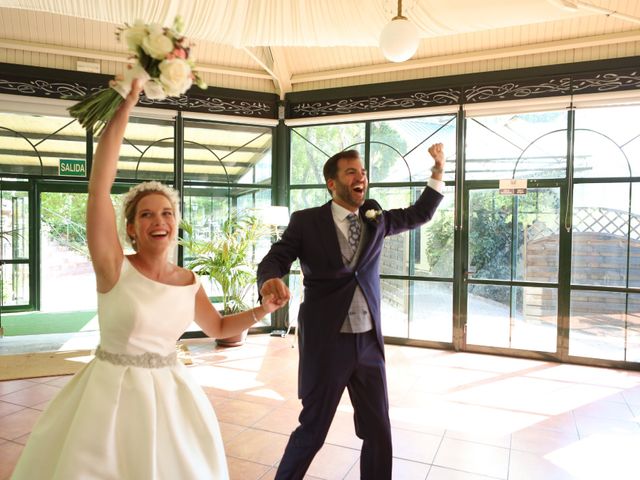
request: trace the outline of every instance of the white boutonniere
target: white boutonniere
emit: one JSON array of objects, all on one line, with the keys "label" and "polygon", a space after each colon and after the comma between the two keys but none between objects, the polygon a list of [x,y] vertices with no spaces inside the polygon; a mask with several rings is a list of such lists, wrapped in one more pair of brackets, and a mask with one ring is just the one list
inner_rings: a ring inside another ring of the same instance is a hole
[{"label": "white boutonniere", "polygon": [[365,216],[367,219],[376,223],[378,222],[378,217],[382,214],[382,210],[381,210],[370,209],[365,211]]}]

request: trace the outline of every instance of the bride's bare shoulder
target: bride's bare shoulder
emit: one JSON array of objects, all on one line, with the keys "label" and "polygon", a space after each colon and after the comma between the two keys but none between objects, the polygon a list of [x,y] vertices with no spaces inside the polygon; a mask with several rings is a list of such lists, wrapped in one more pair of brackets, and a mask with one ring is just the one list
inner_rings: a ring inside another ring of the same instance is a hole
[{"label": "bride's bare shoulder", "polygon": [[178,281],[180,285],[190,285],[194,283],[196,276],[193,271],[176,265],[175,275],[176,280]]}]

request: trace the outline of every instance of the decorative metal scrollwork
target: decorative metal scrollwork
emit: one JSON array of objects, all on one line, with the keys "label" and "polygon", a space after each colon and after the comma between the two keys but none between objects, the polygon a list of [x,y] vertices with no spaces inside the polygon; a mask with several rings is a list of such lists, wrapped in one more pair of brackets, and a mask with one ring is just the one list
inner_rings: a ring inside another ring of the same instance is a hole
[{"label": "decorative metal scrollwork", "polygon": [[514,82],[508,82],[500,84],[473,86],[466,90],[464,97],[466,103],[473,103],[486,101],[507,100],[522,99],[565,94],[569,94],[571,90],[571,78],[567,76],[537,83],[531,84],[525,84]]},{"label": "decorative metal scrollwork", "polygon": [[294,118],[333,115],[401,109],[419,108],[440,105],[454,105],[460,102],[460,91],[455,89],[440,90],[423,92],[416,92],[408,95],[398,96],[375,96],[363,98],[352,98],[318,102],[302,102],[292,105],[291,110]]},{"label": "decorative metal scrollwork", "polygon": [[611,73],[597,74],[591,78],[575,78],[573,85],[573,93],[602,92],[640,88],[640,71],[632,71],[625,74]]}]

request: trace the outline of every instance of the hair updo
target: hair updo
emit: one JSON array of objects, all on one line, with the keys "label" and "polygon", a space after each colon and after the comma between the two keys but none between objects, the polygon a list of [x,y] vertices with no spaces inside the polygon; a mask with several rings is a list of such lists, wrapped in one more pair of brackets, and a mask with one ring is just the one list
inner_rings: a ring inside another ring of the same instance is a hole
[{"label": "hair updo", "polygon": [[158,181],[148,181],[139,184],[131,188],[124,197],[122,208],[122,214],[123,232],[125,240],[128,243],[136,250],[137,249],[127,231],[127,226],[134,223],[138,203],[145,197],[154,194],[159,194],[168,199],[171,205],[177,227],[180,222],[179,196],[176,190]]}]

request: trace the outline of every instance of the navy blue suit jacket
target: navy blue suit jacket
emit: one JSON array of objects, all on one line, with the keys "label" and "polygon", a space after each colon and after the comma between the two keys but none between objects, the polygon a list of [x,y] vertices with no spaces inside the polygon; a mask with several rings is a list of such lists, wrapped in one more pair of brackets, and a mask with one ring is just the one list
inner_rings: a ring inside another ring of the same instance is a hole
[{"label": "navy blue suit jacket", "polygon": [[365,212],[370,209],[381,211],[380,205],[374,200],[367,199],[358,211],[368,232],[368,242],[363,248],[354,271],[344,266],[342,258],[330,202],[318,207],[297,211],[291,215],[290,222],[281,239],[275,243],[259,265],[257,275],[259,289],[267,279],[282,277],[288,274],[292,263],[299,257],[303,274],[304,300],[300,306],[298,318],[298,335],[300,359],[298,393],[301,398],[308,393],[323,371],[324,358],[331,353],[331,347],[345,320],[357,284],[359,284],[368,304],[376,335],[382,351],[384,352],[380,313],[380,286],[379,265],[384,237],[418,227],[431,219],[443,196],[428,186],[413,206],[407,208],[382,211],[376,220],[366,219]]}]

